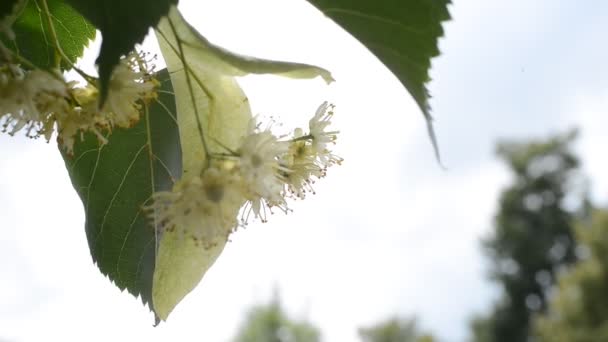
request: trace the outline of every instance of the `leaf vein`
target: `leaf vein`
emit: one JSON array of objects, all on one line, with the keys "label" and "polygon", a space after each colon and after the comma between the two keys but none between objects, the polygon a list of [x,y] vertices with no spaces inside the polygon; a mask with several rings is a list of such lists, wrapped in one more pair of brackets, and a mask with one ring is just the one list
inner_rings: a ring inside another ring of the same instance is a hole
[{"label": "leaf vein", "polygon": [[90,195],[90,190],[95,179],[95,177],[99,164],[101,153],[103,146],[102,146],[96,150],[98,151],[98,152],[94,167],[91,176],[91,178],[88,185],[87,186],[87,199],[85,212],[88,217],[89,213]]},{"label": "leaf vein", "polygon": [[427,70],[426,66],[419,63],[414,60],[405,54],[397,50],[384,45],[379,44],[367,41],[363,43],[370,47],[382,50],[384,50],[387,52],[397,56],[402,59],[407,60],[412,66],[417,68],[424,72],[426,74]]},{"label": "leaf vein", "polygon": [[[39,1],[34,1],[38,14],[37,12],[40,21],[40,25],[41,31],[44,41],[44,42],[47,47],[51,47],[51,44],[49,44],[47,37],[46,31],[43,22],[44,24],[42,13],[42,11],[38,2]],[[46,51],[47,63],[50,63],[50,59],[51,57],[48,52],[48,48]]]},{"label": "leaf vein", "polygon": [[72,42],[75,46],[78,46],[77,40],[69,28],[64,25],[62,21],[51,13],[51,18],[55,20],[68,34]]},{"label": "leaf vein", "polygon": [[[150,239],[143,249],[144,252],[141,255],[138,262],[135,274],[135,279],[138,279],[141,272],[141,268],[142,262],[144,259],[145,253],[146,255],[145,251],[150,245],[151,244],[156,241],[156,238],[152,238],[154,239]],[[154,254],[156,255],[156,250]]]},{"label": "leaf vein", "polygon": [[134,156],[126,170],[118,186],[118,187],[114,193],[112,198],[104,214],[101,224],[100,229],[95,239],[95,245],[99,241],[99,237],[100,237],[104,230],[106,221],[109,213],[113,206],[114,202],[118,196],[118,195],[124,184],[132,168],[142,151],[145,149],[146,145],[143,145]]},{"label": "leaf vein", "polygon": [[99,148],[95,148],[97,149],[90,149],[83,152],[82,153],[72,164],[71,167],[71,171],[73,172],[77,165],[83,158],[85,155],[91,152],[94,152],[99,150]]},{"label": "leaf vein", "polygon": [[155,154],[153,152],[152,155],[154,158],[154,159],[158,161],[163,168],[167,173],[172,180],[172,182],[175,182],[176,178],[175,177],[172,173],[168,166],[164,163],[162,159]]},{"label": "leaf vein", "polygon": [[177,119],[166,105],[161,101],[157,99],[156,101],[165,111],[175,123],[176,125],[178,124]]},{"label": "leaf vein", "polygon": [[397,26],[401,29],[412,33],[419,34],[424,34],[426,31],[416,29],[406,25],[398,21],[390,19],[375,15],[364,13],[356,10],[352,10],[340,8],[327,8],[323,10],[326,15],[330,13],[334,13],[353,16],[358,17],[372,21],[375,21],[390,25]]},{"label": "leaf vein", "polygon": [[141,211],[139,210],[138,210],[134,218],[131,222],[128,229],[127,233],[124,238],[123,243],[119,252],[118,259],[117,257],[116,267],[117,279],[121,279],[120,264],[125,247],[129,237],[137,220],[139,216]]}]

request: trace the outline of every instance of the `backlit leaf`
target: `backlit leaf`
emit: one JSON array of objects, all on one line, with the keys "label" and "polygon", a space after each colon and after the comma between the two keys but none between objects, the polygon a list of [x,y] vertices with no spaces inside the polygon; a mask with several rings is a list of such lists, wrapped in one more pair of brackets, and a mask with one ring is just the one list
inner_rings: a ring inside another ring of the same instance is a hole
[{"label": "backlit leaf", "polygon": [[[200,172],[205,161],[205,153],[197,126],[197,114],[212,152],[225,152],[225,147],[236,150],[242,136],[246,133],[249,121],[252,116],[247,98],[233,77],[220,74],[210,65],[206,63],[205,55],[197,55],[198,49],[183,50],[183,55],[179,53],[178,41],[168,20],[162,20],[158,28],[167,33],[159,38],[160,47],[167,64],[175,90],[182,149],[184,176],[191,172]],[[166,320],[172,310],[186,295],[194,289],[222,251],[226,241],[208,249],[196,244],[193,240],[186,238],[174,232],[167,232],[161,238],[154,277],[153,297],[157,319]],[[189,71],[190,84],[187,79],[185,69]],[[239,212],[234,211],[235,218]]]},{"label": "backlit leaf", "polygon": [[[52,35],[49,28],[49,23],[46,19],[44,6],[41,0],[29,0],[13,26],[13,30],[15,34],[15,40],[5,42],[8,47],[31,62],[37,67],[45,69],[59,66],[54,63],[58,61]],[[90,23],[63,0],[47,0],[48,8],[57,37],[58,43],[68,59],[73,63],[83,54],[84,49],[95,36],[95,29]],[[70,65],[64,62],[60,66],[65,69]]]},{"label": "backlit leaf", "polygon": [[[294,78],[312,78],[320,76],[328,83],[333,81],[330,72],[322,68],[307,64],[268,60],[233,53],[208,41],[186,21],[176,7],[172,7],[164,24],[159,26],[157,30],[160,40],[169,40],[175,35],[180,39],[184,52],[189,56],[195,56],[188,62],[193,63],[204,62],[209,69],[213,68],[218,74],[237,76],[243,76],[249,74],[274,74]],[[177,46],[173,43],[170,47],[177,53]]]}]

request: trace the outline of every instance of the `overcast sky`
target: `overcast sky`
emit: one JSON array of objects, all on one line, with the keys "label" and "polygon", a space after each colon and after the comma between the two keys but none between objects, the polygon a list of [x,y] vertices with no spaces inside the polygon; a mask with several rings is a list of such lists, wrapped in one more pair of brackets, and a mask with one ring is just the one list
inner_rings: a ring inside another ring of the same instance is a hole
[{"label": "overcast sky", "polygon": [[336,150],[346,161],[316,185],[317,195],[292,205],[293,214],[272,216],[267,224],[255,223],[237,234],[196,290],[180,304],[166,323],[152,329],[153,316],[136,299],[114,287],[92,264],[86,243],[82,205],[71,185],[56,144],[0,135],[0,215],[3,221],[0,242],[0,341],[77,340],[98,341],[134,339],[156,341],[226,341],[232,337],[248,306],[266,301],[277,287],[291,315],[308,319],[321,328],[326,342],[357,342],[356,329],[394,314],[419,316],[423,325],[447,341],[464,341],[470,316],[488,308],[498,292],[485,280],[486,265],[479,249],[479,239],[490,230],[499,190],[509,182],[509,172],[492,156],[496,139],[544,136],[578,125],[583,135],[576,147],[583,158],[585,171],[591,177],[595,201],[606,204],[608,183],[607,137],[608,117],[608,48],[605,43],[608,2],[559,0],[513,1],[458,0],[450,9],[454,20],[446,25],[446,37],[439,42],[444,55],[433,61],[432,104],[441,151],[449,171],[442,171],[434,160],[421,114],[397,80],[359,44],[302,0],[226,0],[207,5],[181,0],[187,18],[212,41],[244,54],[318,64],[332,71],[338,82],[327,87],[322,80],[296,81],[266,76],[246,77],[241,80],[255,112],[274,116],[289,125],[304,125],[320,103],[327,99],[337,104],[335,127],[341,131]]}]

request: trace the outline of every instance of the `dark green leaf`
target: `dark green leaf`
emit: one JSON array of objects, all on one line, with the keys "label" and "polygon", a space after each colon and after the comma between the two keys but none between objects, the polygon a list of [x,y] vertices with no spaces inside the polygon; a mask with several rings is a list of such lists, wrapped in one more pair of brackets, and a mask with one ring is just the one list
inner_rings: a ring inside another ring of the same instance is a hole
[{"label": "dark green leaf", "polygon": [[2,20],[7,16],[12,14],[15,6],[20,0],[3,0],[0,4],[0,20]]},{"label": "dark green leaf", "polygon": [[[50,68],[55,66],[55,50],[47,21],[44,15],[44,9],[40,0],[30,0],[25,8],[12,27],[16,37],[15,41],[6,42],[8,46],[39,68]],[[62,49],[71,62],[75,62],[83,53],[90,40],[95,38],[95,28],[72,8],[62,0],[48,0],[47,2],[59,43]],[[68,67],[65,63],[61,67]]]},{"label": "dark green leaf", "polygon": [[75,143],[74,156],[63,155],[74,187],[83,201],[86,215],[86,232],[91,254],[103,274],[108,276],[121,289],[126,289],[135,296],[140,295],[143,301],[152,307],[151,293],[157,241],[155,231],[141,208],[155,191],[170,190],[175,179],[181,177],[182,168],[181,153],[176,117],[175,101],[167,70],[162,71],[160,78],[162,85],[157,102],[153,102],[138,124],[130,129],[114,129],[106,145],[100,147],[96,138],[91,134],[86,135],[84,141]]},{"label": "dark green leaf", "polygon": [[451,1],[447,0],[308,0],[314,5],[359,40],[373,53],[394,73],[416,101],[426,118],[431,139],[438,159],[439,154],[432,124],[432,118],[430,114],[429,97],[426,84],[429,80],[429,71],[431,64],[431,58],[439,55],[437,43],[439,37],[443,35],[442,22],[450,19],[447,7]]},{"label": "dark green leaf", "polygon": [[109,79],[114,67],[119,61],[121,56],[125,55],[133,50],[135,44],[142,42],[150,27],[154,27],[162,17],[168,13],[171,4],[177,4],[177,0],[67,0],[72,5],[101,31],[103,39],[99,56],[96,62],[99,68],[101,103],[105,99]]}]

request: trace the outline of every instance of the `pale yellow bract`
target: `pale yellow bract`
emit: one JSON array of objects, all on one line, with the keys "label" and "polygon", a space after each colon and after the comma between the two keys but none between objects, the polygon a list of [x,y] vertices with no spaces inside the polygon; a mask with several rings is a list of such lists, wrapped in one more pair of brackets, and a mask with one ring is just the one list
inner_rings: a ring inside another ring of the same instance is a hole
[{"label": "pale yellow bract", "polygon": [[[285,190],[272,190],[272,182],[266,178],[270,172],[264,172],[261,179],[252,176],[250,165],[239,158],[243,156],[253,157],[248,149],[241,146],[243,142],[266,148],[269,159],[276,158],[277,162],[264,164],[271,167],[263,170],[288,173],[287,167],[280,165],[281,154],[290,151],[287,147],[279,148],[277,139],[262,132],[252,132],[249,126],[252,116],[248,100],[236,81],[234,77],[254,73],[272,73],[295,78],[311,78],[320,76],[328,82],[333,81],[329,72],[321,68],[305,64],[271,61],[237,55],[210,43],[188,24],[176,8],[172,7],[167,17],[161,20],[156,31],[162,53],[170,73],[175,95],[183,164],[182,182],[196,183],[196,176],[203,180],[209,169],[215,167],[217,158],[221,159],[220,164],[234,162],[242,167],[239,176],[242,184],[240,201],[231,196],[229,201],[218,200],[221,211],[211,210],[203,203],[195,207],[208,212],[197,213],[196,227],[167,227],[167,221],[154,223],[159,234],[152,290],[153,307],[158,320],[166,320],[173,309],[186,295],[194,289],[222,251],[229,237],[222,233],[230,230],[243,204],[248,200],[254,212],[258,215],[262,203],[281,207]],[[170,203],[160,204],[162,212],[177,215],[180,207],[185,215],[190,215],[190,205],[182,209],[180,185],[171,192],[162,193],[152,197],[163,201],[164,196]],[[183,233],[198,230],[208,230],[197,235],[211,238],[212,242],[186,237]],[[207,200],[204,195],[194,198],[203,202]],[[192,222],[168,217],[174,222]],[[170,208],[172,198],[178,199],[173,204],[176,208]],[[234,220],[228,219],[232,211]],[[221,232],[217,236],[208,232]],[[256,196],[250,196],[252,188]],[[219,213],[223,219],[218,220]]]}]

